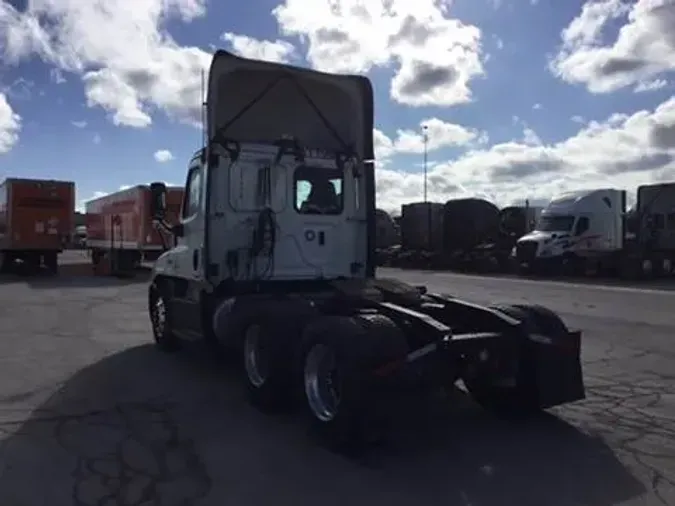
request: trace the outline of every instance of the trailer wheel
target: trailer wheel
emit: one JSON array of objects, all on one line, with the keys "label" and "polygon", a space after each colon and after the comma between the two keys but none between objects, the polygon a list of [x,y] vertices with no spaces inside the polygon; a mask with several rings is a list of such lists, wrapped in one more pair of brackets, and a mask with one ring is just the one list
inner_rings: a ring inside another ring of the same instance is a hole
[{"label": "trailer wheel", "polygon": [[48,252],[43,255],[43,262],[45,266],[48,273],[52,275],[58,274],[58,254],[55,252]]},{"label": "trailer wheel", "polygon": [[[463,381],[472,398],[482,407],[499,415],[506,416],[517,416],[532,415],[541,411],[537,396],[537,385],[528,373],[528,363],[524,354],[524,348],[520,348],[513,359],[520,361],[514,382],[505,384],[489,374],[481,374],[465,376]],[[528,333],[546,336],[557,336],[568,333],[567,327],[557,314],[543,306],[533,305],[500,305],[491,307],[523,323]]]},{"label": "trailer wheel", "polygon": [[0,252],[0,274],[8,273],[10,270],[11,262],[11,258],[5,253],[1,251]]},{"label": "trailer wheel", "polygon": [[289,406],[292,374],[291,369],[291,345],[290,340],[286,334],[283,325],[268,320],[262,323],[251,323],[243,330],[243,366],[246,385],[250,402],[263,412],[270,413],[281,411]]},{"label": "trailer wheel", "polygon": [[640,278],[644,280],[651,279],[654,275],[654,261],[650,258],[643,258],[640,263]]},{"label": "trailer wheel", "polygon": [[34,275],[39,273],[41,265],[41,256],[39,253],[32,251],[24,253],[22,260],[23,262],[22,269],[24,274],[30,275]]},{"label": "trailer wheel", "polygon": [[165,352],[175,352],[179,347],[180,342],[173,332],[171,326],[171,320],[169,298],[170,297],[168,289],[161,284],[157,284],[153,283],[150,288],[149,295],[149,311],[153,335],[155,343],[158,349]]},{"label": "trailer wheel", "polygon": [[393,406],[386,394],[385,381],[374,373],[379,366],[403,360],[407,351],[404,336],[391,320],[378,314],[351,316],[326,316],[309,323],[303,334],[303,349],[302,372],[306,408],[310,421],[311,430],[333,450],[342,451],[357,450],[366,445],[383,439]]}]

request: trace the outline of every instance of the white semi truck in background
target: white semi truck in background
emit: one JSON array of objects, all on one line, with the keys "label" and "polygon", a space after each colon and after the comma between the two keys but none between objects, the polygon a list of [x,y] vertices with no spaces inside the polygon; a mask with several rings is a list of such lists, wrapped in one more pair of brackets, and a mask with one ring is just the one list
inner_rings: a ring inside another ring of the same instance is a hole
[{"label": "white semi truck in background", "polygon": [[624,278],[648,278],[674,274],[675,256],[675,183],[639,186],[637,193],[637,203],[631,211],[627,211],[627,194],[625,190],[612,188],[585,190],[565,193],[553,199],[543,211],[535,229],[518,240],[512,254],[521,272],[529,273],[568,274],[584,274],[590,272],[609,275],[618,275]]}]

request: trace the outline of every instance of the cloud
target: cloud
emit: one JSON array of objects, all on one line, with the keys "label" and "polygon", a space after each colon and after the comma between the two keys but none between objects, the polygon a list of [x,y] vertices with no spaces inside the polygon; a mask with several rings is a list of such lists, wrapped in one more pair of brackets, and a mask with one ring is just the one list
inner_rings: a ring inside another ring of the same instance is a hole
[{"label": "cloud", "polygon": [[71,124],[77,128],[84,128],[86,127],[88,123],[87,122],[83,120],[78,120],[80,121],[71,121]]},{"label": "cloud", "polygon": [[[60,82],[72,76],[83,81],[87,106],[102,108],[115,125],[144,129],[152,124],[154,115],[161,113],[178,122],[199,126],[201,110],[201,75],[208,68],[212,54],[202,48],[179,45],[166,30],[168,23],[188,23],[206,13],[206,0],[145,0],[140,2],[93,0],[83,3],[79,0],[43,0],[31,3],[21,12],[7,2],[0,3],[0,64],[15,64],[35,56],[51,66],[50,75],[53,81]],[[276,61],[289,61],[304,55],[311,66],[322,70],[363,73],[375,67],[391,67],[394,71],[389,93],[397,102],[411,106],[449,106],[471,101],[470,81],[484,73],[481,57],[481,30],[450,17],[447,0],[393,0],[365,3],[352,0],[307,3],[303,0],[287,0],[272,11],[282,35],[296,38],[306,53],[302,55],[286,40],[260,40],[227,31],[222,37],[239,54]]]},{"label": "cloud", "polygon": [[52,68],[50,71],[50,79],[56,84],[62,84],[66,82],[66,80],[61,71],[57,68]]},{"label": "cloud", "polygon": [[0,93],[0,154],[9,152],[18,141],[22,123],[22,117],[14,111],[8,102],[5,94]]},{"label": "cloud", "polygon": [[398,129],[394,138],[390,138],[377,128],[374,132],[374,138],[376,157],[380,162],[385,163],[387,159],[396,154],[419,154],[424,152],[424,131],[422,127],[426,126],[427,142],[428,153],[445,147],[466,146],[475,141],[480,142],[485,142],[487,134],[455,124],[445,122],[437,118],[431,118],[421,121],[417,129]]},{"label": "cloud", "polygon": [[92,142],[97,145],[101,143],[102,139],[100,135],[101,134],[95,133],[92,139]]},{"label": "cloud", "polygon": [[663,88],[668,85],[668,81],[664,79],[655,79],[655,80],[639,82],[635,88],[634,87],[634,92],[639,93],[654,91]]},{"label": "cloud", "polygon": [[288,63],[294,55],[295,51],[295,47],[287,41],[277,40],[273,41],[267,40],[259,40],[243,35],[239,35],[229,32],[225,32],[221,37],[222,40],[228,42],[235,53],[247,58],[284,63]]},{"label": "cloud", "polygon": [[161,111],[178,122],[199,125],[201,101],[200,91],[202,70],[209,66],[211,55],[198,47],[184,47],[175,42],[164,27],[170,21],[189,22],[205,13],[206,0],[145,0],[141,2],[94,0],[83,3],[79,0],[43,0],[39,2],[29,2],[25,11],[20,12],[6,2],[0,3],[0,63],[14,64],[36,55],[53,68],[52,77],[57,81],[68,73],[80,78],[84,84],[87,103],[90,107],[100,107],[107,111],[112,122],[118,125],[141,128],[151,124],[153,114]]},{"label": "cloud", "polygon": [[[531,201],[548,199],[553,195],[569,190],[593,187],[620,187],[635,191],[636,185],[675,177],[675,96],[657,106],[654,110],[640,110],[631,115],[614,114],[602,122],[591,121],[583,125],[575,135],[556,143],[544,143],[532,129],[525,126],[522,139],[498,144],[482,149],[471,149],[454,161],[435,163],[429,171],[429,198],[439,202],[462,196],[476,196],[490,199],[503,206],[529,197]],[[397,211],[402,203],[421,200],[423,189],[423,176],[394,158],[384,165],[379,165],[376,172],[378,205],[389,211]],[[376,132],[377,146],[392,146],[396,143],[381,132]]]},{"label": "cloud", "polygon": [[[592,93],[606,93],[643,82],[652,81],[662,74],[675,70],[675,33],[672,28],[675,24],[675,3],[669,0],[639,0],[629,3],[619,0],[589,0],[583,6],[581,12],[561,33],[562,43],[558,53],[551,62],[551,70],[558,76],[569,83],[584,84]],[[610,44],[603,44],[603,35],[610,22],[627,16],[627,22],[621,27],[615,41]]]},{"label": "cloud", "polygon": [[303,0],[286,0],[272,11],[283,35],[297,37],[307,46],[306,58],[312,67],[326,71],[364,73],[376,67],[395,67],[395,73],[391,82],[390,95],[396,102],[412,106],[449,106],[471,101],[469,82],[484,73],[481,58],[481,31],[476,27],[451,18],[448,13],[449,2],[429,0],[408,1],[404,0],[390,0],[386,2],[361,2],[354,0],[336,0],[329,2],[307,2]]},{"label": "cloud", "polygon": [[33,94],[35,83],[32,81],[21,77],[13,81],[11,85],[4,87],[3,91],[6,95],[14,100],[30,100]]},{"label": "cloud", "polygon": [[170,161],[174,159],[174,157],[172,153],[168,150],[159,150],[154,153],[154,157],[157,162],[161,163],[165,163]]}]

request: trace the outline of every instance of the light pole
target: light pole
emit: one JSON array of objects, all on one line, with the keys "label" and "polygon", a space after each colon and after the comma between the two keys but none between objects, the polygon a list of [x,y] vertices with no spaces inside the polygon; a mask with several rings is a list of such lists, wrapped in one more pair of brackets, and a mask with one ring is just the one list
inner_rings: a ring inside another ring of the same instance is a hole
[{"label": "light pole", "polygon": [[428,159],[428,129],[427,125],[422,125],[423,135],[423,156],[424,184],[424,203],[428,202]]},{"label": "light pole", "polygon": [[433,251],[432,228],[432,218],[431,205],[428,201],[428,126],[424,124],[422,125],[423,137],[423,160],[424,180],[423,184],[424,202],[427,209],[427,223],[428,251]]}]

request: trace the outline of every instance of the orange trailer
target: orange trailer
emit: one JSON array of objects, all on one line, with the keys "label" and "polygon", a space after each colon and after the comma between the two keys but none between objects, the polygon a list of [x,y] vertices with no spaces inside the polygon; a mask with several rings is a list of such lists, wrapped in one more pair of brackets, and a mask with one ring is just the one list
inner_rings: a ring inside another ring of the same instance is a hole
[{"label": "orange trailer", "polygon": [[[98,270],[104,263],[109,271],[131,271],[143,261],[154,261],[164,250],[171,237],[156,228],[150,214],[150,204],[151,196],[149,186],[139,185],[89,201],[85,205],[85,220],[87,231],[86,247],[91,253],[92,263]],[[170,187],[167,192],[168,222],[173,223],[178,221],[183,199],[183,187]]]},{"label": "orange trailer", "polygon": [[50,180],[8,178],[0,186],[0,270],[6,271],[14,265],[17,260],[27,265],[30,269],[39,268],[42,264],[53,273],[58,271],[58,255],[69,241],[73,230],[75,199],[75,182]]}]

